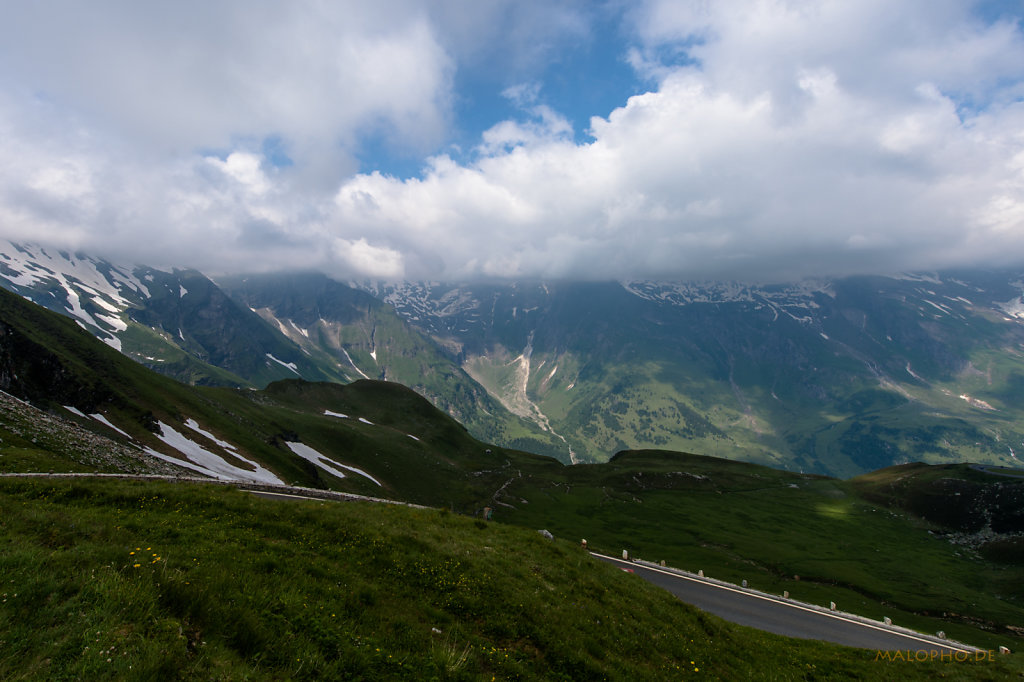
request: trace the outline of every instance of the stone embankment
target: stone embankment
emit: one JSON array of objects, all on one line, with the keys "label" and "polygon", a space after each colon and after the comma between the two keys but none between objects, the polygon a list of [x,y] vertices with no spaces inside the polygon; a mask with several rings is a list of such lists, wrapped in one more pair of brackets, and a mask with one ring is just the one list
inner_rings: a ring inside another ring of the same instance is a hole
[{"label": "stone embankment", "polygon": [[143,474],[174,475],[183,473],[187,470],[146,455],[141,449],[110,439],[83,428],[71,420],[42,410],[5,392],[0,391],[0,419],[5,430],[10,434],[23,440],[26,446],[34,446],[60,457],[69,459],[88,469]]}]

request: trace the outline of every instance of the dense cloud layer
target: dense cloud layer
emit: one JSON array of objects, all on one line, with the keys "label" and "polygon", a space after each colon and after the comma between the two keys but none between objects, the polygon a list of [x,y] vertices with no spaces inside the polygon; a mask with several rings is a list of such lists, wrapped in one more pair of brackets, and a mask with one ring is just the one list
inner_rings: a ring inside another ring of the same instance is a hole
[{"label": "dense cloud layer", "polygon": [[[588,131],[575,130],[539,81],[553,56],[593,38],[594,9],[588,3],[557,5],[521,3],[421,3],[401,0],[387,3],[174,3],[23,3],[0,30],[0,237],[47,242],[160,265],[191,265],[214,271],[314,267],[340,277],[411,278],[536,277],[796,278],[801,276],[1019,262],[1024,254],[1024,41],[1019,16],[982,15],[966,3],[947,0],[711,3],[650,0],[621,15],[623,43],[609,46],[634,67],[641,93],[592,118]],[[520,113],[481,132],[473,150],[446,148],[459,128],[460,73],[505,68],[504,78],[493,78]],[[398,179],[357,162],[369,139],[424,155],[419,176]],[[602,74],[579,72],[581,87]]]}]

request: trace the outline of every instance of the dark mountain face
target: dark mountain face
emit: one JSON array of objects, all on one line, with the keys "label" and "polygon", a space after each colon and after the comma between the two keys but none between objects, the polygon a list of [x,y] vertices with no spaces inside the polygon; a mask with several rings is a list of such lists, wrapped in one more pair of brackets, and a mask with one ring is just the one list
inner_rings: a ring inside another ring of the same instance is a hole
[{"label": "dark mountain face", "polygon": [[0,321],[0,390],[33,401],[45,402],[56,401],[65,404],[81,405],[84,410],[94,410],[96,406],[111,399],[111,393],[102,385],[83,378],[70,371],[50,349],[31,338],[10,322],[10,310],[5,310],[5,320]]},{"label": "dark mountain face", "polygon": [[511,413],[461,368],[458,359],[416,329],[389,305],[366,293],[318,274],[302,273],[222,278],[218,283],[244,306],[254,311],[320,364],[336,367],[349,380],[364,378],[394,381],[410,387],[464,424],[476,437],[500,444],[568,459],[568,451],[564,444],[536,424]]},{"label": "dark mountain face", "polygon": [[253,312],[229,298],[212,281],[197,271],[175,270],[171,273],[142,266],[122,267],[89,256],[45,249],[37,246],[8,244],[0,246],[0,284],[44,307],[70,317],[101,340],[144,365],[188,383],[245,386],[261,386],[273,380],[302,376],[315,380],[335,380],[344,378],[330,366],[320,366]]},{"label": "dark mountain face", "polygon": [[[333,368],[313,362],[296,346],[253,312],[231,298],[208,278],[196,271],[178,271],[168,273],[140,267],[136,272],[147,282],[150,295],[141,306],[127,310],[130,320],[174,340],[175,344],[190,357],[205,364],[225,370],[254,385],[262,385],[283,376],[302,376],[312,380],[341,380],[345,377]],[[215,378],[209,383],[218,383]]]},{"label": "dark mountain face", "polygon": [[358,324],[371,313],[379,314],[388,307],[368,293],[347,286],[318,273],[277,273],[273,274],[218,278],[218,284],[235,298],[255,310],[273,308],[281,318],[293,321],[301,328],[308,329],[313,327],[321,320],[330,320],[343,325]]}]

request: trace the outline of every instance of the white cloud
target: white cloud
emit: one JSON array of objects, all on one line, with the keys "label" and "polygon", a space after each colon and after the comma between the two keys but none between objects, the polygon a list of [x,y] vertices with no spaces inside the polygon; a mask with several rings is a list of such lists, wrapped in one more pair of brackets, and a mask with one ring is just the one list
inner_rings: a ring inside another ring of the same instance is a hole
[{"label": "white cloud", "polygon": [[223,161],[212,156],[206,159],[208,163],[236,181],[249,192],[256,195],[264,195],[269,189],[268,180],[261,167],[261,160],[258,155],[250,153],[234,152]]},{"label": "white cloud", "polygon": [[404,268],[402,255],[396,251],[386,248],[379,247],[369,244],[365,238],[354,241],[340,239],[335,241],[334,246],[335,253],[340,260],[351,267],[354,272],[371,278],[392,279],[401,279],[404,275]]},{"label": "white cloud", "polygon": [[[1024,195],[1019,159],[1024,149],[1021,123],[1024,107],[1012,98],[1024,80],[1024,41],[1018,28],[1005,23],[987,26],[971,18],[959,3],[908,3],[895,12],[890,3],[653,3],[637,19],[647,63],[666,51],[676,61],[684,49],[692,59],[651,69],[658,86],[591,124],[592,141],[581,144],[543,127],[541,118],[503,122],[485,133],[480,157],[468,167],[437,162],[421,180],[356,177],[342,188],[341,196],[358,186],[366,203],[381,208],[366,220],[388,224],[398,241],[402,225],[415,225],[415,234],[430,234],[431,240],[408,240],[409,250],[432,250],[447,276],[759,276],[768,278],[1004,261],[1022,252]],[[509,95],[532,95],[537,91],[521,87]]]},{"label": "white cloud", "polygon": [[[54,0],[8,7],[0,29],[0,82],[6,87],[26,87],[75,112],[99,132],[115,134],[134,146],[175,153],[191,153],[198,149],[231,147],[238,138],[279,135],[292,141],[291,152],[312,162],[329,148],[356,149],[360,130],[378,129],[408,145],[433,144],[441,139],[449,116],[452,63],[424,12],[411,2],[357,3],[282,3],[262,1],[212,4],[195,0],[159,4],[104,0],[87,4]],[[343,172],[355,170],[354,161],[333,153]]]},{"label": "white cloud", "polygon": [[[589,131],[574,131],[568,119],[545,101],[545,85],[523,73],[562,41],[587,35],[584,6],[519,3],[418,3],[396,0],[377,5],[255,2],[233,5],[51,2],[19,5],[0,29],[0,230],[14,239],[42,238],[156,265],[192,265],[215,271],[305,266],[344,276],[433,278],[548,276],[781,277],[1006,261],[1024,249],[1024,38],[1017,23],[984,24],[953,0],[886,2],[646,2],[628,14],[636,38],[630,57],[650,89],[591,119]],[[468,160],[435,153],[449,134],[458,69],[479,70],[512,51],[520,61],[499,89],[521,109],[514,119],[492,123]],[[367,134],[432,156],[420,177],[400,179],[376,172],[356,173],[355,154]],[[261,147],[267,137],[277,138],[294,165],[274,164]]]},{"label": "white cloud", "polygon": [[483,132],[483,142],[478,148],[478,152],[487,155],[493,155],[517,146],[535,146],[544,141],[572,139],[574,131],[569,121],[546,105],[535,105],[526,110],[531,118],[525,121],[504,120]]}]

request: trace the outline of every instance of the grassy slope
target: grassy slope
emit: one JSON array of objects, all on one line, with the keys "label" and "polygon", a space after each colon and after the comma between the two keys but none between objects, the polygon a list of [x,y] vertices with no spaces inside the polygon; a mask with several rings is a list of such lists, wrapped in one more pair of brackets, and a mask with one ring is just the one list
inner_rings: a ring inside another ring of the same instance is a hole
[{"label": "grassy slope", "polygon": [[897,623],[932,632],[940,630],[975,645],[1020,647],[1020,638],[1006,628],[1024,622],[1024,589],[1020,586],[1020,562],[990,562],[927,531],[934,527],[912,516],[865,501],[853,483],[700,456],[646,451],[621,454],[606,465],[585,465],[516,478],[499,499],[495,518],[528,527],[547,527],[557,535],[588,539],[591,545],[616,554],[628,548],[634,555],[736,582],[747,579],[753,587],[780,594],[786,589],[797,599],[825,605],[832,600],[847,610],[877,619],[888,615]]},{"label": "grassy slope", "polygon": [[[283,382],[264,392],[194,389],[160,379],[132,383],[131,404],[149,404],[160,420],[191,416],[250,455],[258,455],[288,481],[406,499],[471,512],[491,502],[491,496],[508,482],[507,500],[519,508],[513,513],[499,506],[498,516],[533,528],[546,527],[567,537],[588,537],[595,545],[615,552],[625,546],[645,556],[732,580],[748,579],[756,586],[821,603],[834,599],[845,608],[878,618],[890,614],[897,622],[932,631],[942,629],[969,642],[1018,645],[1005,637],[979,640],[969,618],[1001,624],[1021,622],[1020,595],[1011,566],[979,562],[907,521],[881,512],[855,498],[846,484],[701,457],[681,462],[666,454],[621,457],[609,465],[565,468],[552,461],[494,448],[490,455],[455,422],[442,417],[411,391],[395,385],[363,382],[348,386]],[[346,463],[363,468],[386,484],[383,490],[355,475],[341,481],[307,466],[281,449],[280,439],[289,434]],[[958,613],[960,625],[940,622],[912,614]],[[676,470],[711,477],[712,486],[686,476],[663,476]],[[324,408],[352,415],[346,420],[321,415]],[[59,468],[52,457],[36,469]],[[101,346],[95,352],[124,359]],[[144,372],[128,362],[123,371]],[[361,415],[374,425],[356,421]],[[10,458],[0,462],[9,471]]]},{"label": "grassy slope", "polygon": [[804,679],[929,679],[941,674],[956,679],[1001,679],[1022,672],[1014,657],[990,663],[875,663],[875,652],[786,639],[723,623],[616,569],[592,560],[570,543],[545,540],[535,532],[479,522],[438,511],[365,504],[281,503],[226,489],[153,483],[2,480],[0,484],[0,677],[7,679],[352,679],[681,679],[686,677]]},{"label": "grassy slope", "polygon": [[1024,469],[994,470],[1008,475],[998,475],[976,470],[969,464],[930,466],[917,463],[883,469],[855,478],[851,482],[858,494],[868,500],[915,515],[938,527],[954,541],[976,549],[982,556],[1002,563],[1024,565]]},{"label": "grassy slope", "polygon": [[[470,436],[466,429],[410,389],[394,383],[362,381],[349,385],[317,384],[290,381],[273,384],[262,394],[273,400],[301,433],[303,441],[321,452],[335,455],[372,473],[386,483],[386,490],[370,493],[472,513],[486,505],[493,490],[506,480],[509,468],[524,467],[539,471],[563,469],[562,465],[551,459],[485,444]],[[349,420],[322,416],[324,410],[349,415]],[[359,416],[373,425],[358,422]]]},{"label": "grassy slope", "polygon": [[989,526],[997,532],[1024,532],[1024,478],[1021,469],[1005,470],[1006,476],[994,475],[984,470],[976,470],[969,464],[957,464],[933,466],[915,463],[882,469],[856,478],[851,481],[862,496],[888,506],[903,509],[954,531],[977,532]]},{"label": "grassy slope", "polygon": [[180,468],[163,462],[134,447],[116,442],[102,435],[79,427],[70,421],[37,409],[4,393],[0,393],[0,472],[86,472],[179,475],[184,471]]},{"label": "grassy slope", "polygon": [[[473,439],[461,426],[411,390],[396,384],[362,381],[349,385],[317,384],[295,381],[274,383],[264,392],[206,388],[194,389],[169,382],[176,391],[155,396],[132,394],[138,403],[151,407],[147,414],[174,427],[211,450],[230,454],[180,424],[191,417],[218,437],[236,445],[245,456],[257,459],[288,483],[443,506],[459,512],[471,513],[488,504],[490,493],[505,481],[511,463],[537,470],[560,470],[562,465],[551,459],[490,446]],[[32,432],[31,419],[0,408],[0,471],[125,471],[123,460],[84,459],[73,437],[42,437]],[[362,469],[382,483],[382,487],[356,474],[339,479],[293,455],[284,442],[298,440],[336,461]],[[135,442],[167,450],[154,435],[108,404],[101,410],[134,437]],[[90,419],[75,419],[82,426],[105,430]],[[325,410],[350,416],[345,418],[324,415]]]}]

